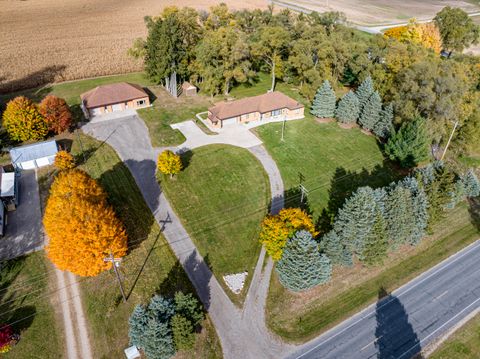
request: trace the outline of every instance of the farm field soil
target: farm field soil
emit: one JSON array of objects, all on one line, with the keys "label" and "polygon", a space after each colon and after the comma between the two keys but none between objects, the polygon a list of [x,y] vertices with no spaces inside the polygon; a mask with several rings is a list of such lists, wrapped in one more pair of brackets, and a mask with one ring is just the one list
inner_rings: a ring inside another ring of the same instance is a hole
[{"label": "farm field soil", "polygon": [[319,12],[332,11],[337,11],[345,13],[349,21],[361,25],[369,26],[387,24],[392,24],[406,21],[410,18],[414,17],[418,19],[430,19],[445,6],[459,7],[468,12],[480,11],[480,7],[474,1],[462,0],[425,0],[421,1],[413,0],[367,0],[363,1],[351,0],[320,1],[316,0],[274,0],[273,2],[279,6],[283,4],[295,6]]},{"label": "farm field soil", "polygon": [[[0,94],[22,88],[29,88],[54,81],[59,81],[136,71],[142,68],[141,63],[128,57],[127,52],[134,39],[147,35],[143,19],[147,15],[156,16],[167,6],[190,6],[199,9],[206,9],[221,2],[214,0],[138,0],[134,1],[124,0],[67,0],[63,1],[49,0],[2,0],[1,4],[0,21],[0,41],[2,45],[0,52]],[[241,2],[233,0],[223,0],[231,9],[250,8],[266,8],[268,4],[267,0],[246,0]]]},{"label": "farm field soil", "polygon": [[[267,176],[259,161],[245,149],[222,145],[209,145],[186,153],[183,160],[188,163],[183,171],[173,178],[166,176],[159,176],[161,187],[192,238],[202,256],[206,259],[220,283],[224,284],[223,275],[247,271],[251,275],[261,248],[258,238],[261,222],[267,211],[270,198],[269,183]],[[237,304],[242,300],[247,288],[246,284],[241,294],[237,297],[229,289],[225,290]]]},{"label": "farm field soil", "polygon": [[[462,203],[449,213],[447,217],[434,228],[434,234],[424,239],[422,243],[416,247],[402,247],[396,252],[391,254],[382,266],[370,268],[357,264],[351,268],[335,268],[333,274],[332,281],[326,284],[298,294],[285,290],[279,282],[276,273],[272,276],[266,309],[267,323],[271,330],[288,340],[298,342],[303,342],[316,336],[376,301],[380,288],[384,288],[389,293],[478,239],[478,228],[475,224],[475,218],[471,218],[466,203]],[[445,356],[451,358],[458,356]]]}]

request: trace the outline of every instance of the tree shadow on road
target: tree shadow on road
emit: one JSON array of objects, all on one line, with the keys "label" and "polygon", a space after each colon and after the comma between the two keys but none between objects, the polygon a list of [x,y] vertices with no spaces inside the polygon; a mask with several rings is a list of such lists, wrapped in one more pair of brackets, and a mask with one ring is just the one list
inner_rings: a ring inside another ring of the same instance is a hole
[{"label": "tree shadow on road", "polygon": [[379,299],[376,306],[376,316],[377,326],[375,332],[376,341],[375,346],[378,352],[377,359],[392,359],[402,357],[406,359],[415,356],[416,359],[423,358],[420,353],[421,351],[421,344],[419,339],[408,319],[408,315],[403,305],[398,298],[391,294],[388,294],[383,287],[379,290],[378,297]]}]

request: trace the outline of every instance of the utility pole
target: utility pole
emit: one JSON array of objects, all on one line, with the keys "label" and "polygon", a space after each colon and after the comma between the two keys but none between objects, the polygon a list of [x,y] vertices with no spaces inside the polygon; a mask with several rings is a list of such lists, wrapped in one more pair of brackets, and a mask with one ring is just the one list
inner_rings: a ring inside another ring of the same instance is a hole
[{"label": "utility pole", "polygon": [[114,258],[112,250],[110,250],[110,256],[104,259],[105,262],[111,262],[119,284],[120,291],[122,295],[124,303],[128,301],[127,300],[121,280],[120,275],[118,269],[119,266],[121,261],[121,258]]},{"label": "utility pole", "polygon": [[459,121],[455,121],[454,126],[448,141],[442,155],[440,160],[442,161],[444,157],[452,139],[455,131],[458,125]]},{"label": "utility pole", "polygon": [[304,200],[304,199],[308,194],[308,190],[302,185],[304,184],[300,184],[299,186],[301,193],[301,204],[303,204]]}]

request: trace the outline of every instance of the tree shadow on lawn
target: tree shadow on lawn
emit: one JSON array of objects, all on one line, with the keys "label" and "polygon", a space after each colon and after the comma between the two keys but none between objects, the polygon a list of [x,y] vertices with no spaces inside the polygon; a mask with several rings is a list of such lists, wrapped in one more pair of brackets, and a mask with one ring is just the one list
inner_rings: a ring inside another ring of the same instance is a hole
[{"label": "tree shadow on lawn", "polygon": [[[27,300],[28,292],[13,290],[12,292],[8,293],[9,288],[20,274],[24,266],[25,257],[23,256],[18,258],[6,261],[1,263],[0,272],[0,327],[5,324],[11,325],[15,333],[19,334],[23,331],[29,328],[33,321],[36,314],[36,307],[32,305],[28,305],[22,306],[23,302]],[[18,300],[21,303],[14,303]],[[20,289],[23,287],[18,287],[16,288]]]},{"label": "tree shadow on lawn", "polygon": [[364,168],[359,172],[348,171],[342,167],[337,167],[330,183],[329,196],[329,201],[326,208],[323,209],[316,222],[316,226],[321,233],[326,233],[331,230],[335,217],[347,198],[349,198],[359,187],[368,186],[374,188],[378,188],[387,185],[398,178],[389,165],[378,165],[370,171]]},{"label": "tree shadow on lawn", "polygon": [[[152,213],[157,209],[160,193],[160,188],[155,177],[155,163],[150,160],[138,161],[132,160],[128,160],[124,163],[120,162],[116,163],[111,169],[101,174],[99,181],[108,194],[108,200],[125,227],[129,240],[128,246],[130,251],[139,247],[144,240],[149,236],[155,223],[155,219]],[[148,193],[148,198],[144,198],[140,188],[144,189],[143,193]],[[135,179],[132,174],[136,175]]]},{"label": "tree shadow on lawn", "polygon": [[194,155],[193,151],[188,148],[185,147],[178,150],[178,154],[180,155],[182,164],[182,170],[186,169],[190,164],[193,156]]}]

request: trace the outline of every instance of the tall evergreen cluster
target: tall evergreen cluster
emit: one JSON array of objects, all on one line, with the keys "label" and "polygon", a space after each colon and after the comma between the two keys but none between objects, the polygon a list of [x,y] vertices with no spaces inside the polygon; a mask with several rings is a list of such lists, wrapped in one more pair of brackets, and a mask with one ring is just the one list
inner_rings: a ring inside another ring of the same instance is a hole
[{"label": "tall evergreen cluster", "polygon": [[153,297],[147,306],[137,305],[134,310],[129,319],[129,333],[130,343],[143,350],[147,358],[169,359],[179,350],[192,348],[195,341],[195,329],[200,323],[204,316],[201,308],[196,298],[191,294],[185,294],[178,292],[175,296],[174,300],[157,295]]},{"label": "tall evergreen cluster", "polygon": [[380,138],[388,138],[393,130],[393,107],[391,103],[382,108],[382,101],[380,95],[374,88],[373,80],[369,76],[361,83],[356,92],[350,91],[343,96],[339,102],[335,110],[335,116],[338,121],[345,124],[353,124],[357,122],[366,130],[371,131]]}]

